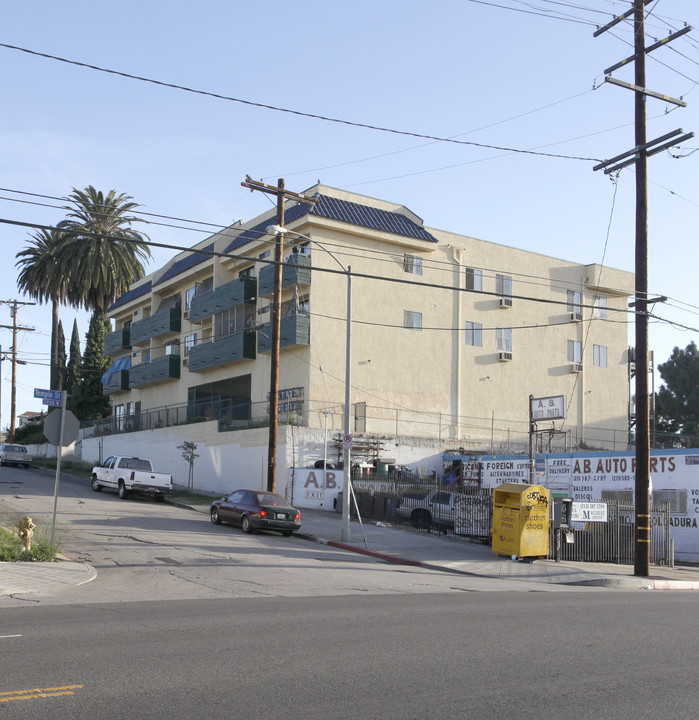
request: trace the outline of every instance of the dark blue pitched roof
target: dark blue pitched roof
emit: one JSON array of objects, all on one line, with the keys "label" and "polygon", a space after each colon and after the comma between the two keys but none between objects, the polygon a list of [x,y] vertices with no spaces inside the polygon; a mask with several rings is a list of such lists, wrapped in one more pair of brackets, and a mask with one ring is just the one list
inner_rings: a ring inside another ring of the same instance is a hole
[{"label": "dark blue pitched roof", "polygon": [[152,282],[148,281],[137,287],[129,290],[119,298],[108,308],[108,312],[113,310],[143,295],[151,292],[152,288]]},{"label": "dark blue pitched roof", "polygon": [[210,252],[215,248],[213,243],[198,251],[192,252],[180,260],[176,262],[157,280],[156,285],[160,284],[182,273],[211,258]]},{"label": "dark blue pitched roof", "polygon": [[[285,211],[285,225],[307,214],[339,221],[354,225],[430,242],[437,243],[437,239],[408,217],[399,213],[383,210],[353,202],[322,195],[316,195],[318,201],[313,207],[301,202]],[[231,252],[245,244],[259,238],[265,234],[267,225],[274,224],[274,220],[267,220],[250,229],[243,231],[224,251]]]}]

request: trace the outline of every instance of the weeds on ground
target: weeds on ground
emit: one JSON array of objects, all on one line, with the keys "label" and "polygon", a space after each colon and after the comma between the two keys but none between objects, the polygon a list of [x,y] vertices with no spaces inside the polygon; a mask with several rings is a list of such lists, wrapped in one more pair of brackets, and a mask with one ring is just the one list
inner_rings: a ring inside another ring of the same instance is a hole
[{"label": "weeds on ground", "polygon": [[60,544],[55,541],[51,544],[50,534],[46,528],[42,526],[35,531],[30,552],[26,551],[16,532],[0,527],[0,561],[8,562],[27,561],[44,562],[56,560],[56,556],[60,553]]},{"label": "weeds on ground", "polygon": [[[61,464],[61,472],[87,478],[91,478],[93,465],[94,464],[81,461],[62,459]],[[49,458],[33,457],[33,464],[34,466],[56,470],[56,458]]]},{"label": "weeds on ground", "polygon": [[193,505],[210,505],[213,500],[222,496],[219,494],[215,495],[211,495],[196,493],[191,493],[186,489],[173,487],[170,498],[174,500],[181,500],[185,503]]}]

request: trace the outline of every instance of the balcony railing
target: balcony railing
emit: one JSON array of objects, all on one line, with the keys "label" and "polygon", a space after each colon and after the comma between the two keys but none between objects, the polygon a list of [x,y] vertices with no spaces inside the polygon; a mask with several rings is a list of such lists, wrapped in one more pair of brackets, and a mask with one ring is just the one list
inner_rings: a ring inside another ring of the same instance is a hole
[{"label": "balcony railing", "polygon": [[130,332],[129,328],[122,328],[107,335],[105,339],[105,355],[113,356],[121,353],[122,350],[131,348],[130,336]]},{"label": "balcony railing", "polygon": [[[311,259],[307,255],[300,253],[292,253],[287,259],[285,264],[282,269],[282,288],[291,287],[296,285],[303,286],[307,286],[311,284]],[[274,279],[275,265],[267,265],[260,270],[258,284],[259,297],[267,297],[272,295],[274,290]]]},{"label": "balcony railing", "polygon": [[[85,436],[133,432],[144,430],[155,430],[167,427],[210,421],[218,421],[218,432],[221,432],[269,426],[269,402],[252,403],[248,400],[229,400],[212,400],[186,404],[156,408],[135,414],[115,416],[98,420],[93,423],[84,423],[84,428],[94,427],[93,433],[87,432]],[[278,420],[280,425],[301,425],[307,422],[302,411],[291,409],[279,413]]]},{"label": "balcony railing", "polygon": [[[280,330],[280,348],[289,348],[297,346],[308,346],[310,343],[310,319],[308,315],[302,314],[296,314],[281,319]],[[272,327],[271,322],[265,324],[258,329],[258,338],[257,349],[258,353],[270,352],[272,348]]]},{"label": "balcony railing", "polygon": [[148,318],[132,323],[130,333],[132,345],[140,345],[145,343],[152,338],[158,337],[170,333],[179,333],[181,330],[181,313],[180,308],[171,308],[157,313]]},{"label": "balcony railing", "polygon": [[129,382],[129,370],[118,370],[112,374],[107,384],[103,385],[103,394],[110,395],[129,390],[130,389]]},{"label": "balcony railing", "polygon": [[217,313],[233,308],[245,303],[255,304],[257,292],[257,283],[255,278],[245,277],[227,283],[213,290],[194,297],[191,302],[189,318],[191,322],[198,322]]},{"label": "balcony railing", "polygon": [[180,379],[180,359],[179,355],[167,355],[151,361],[133,365],[130,371],[130,376],[129,383],[131,388],[141,387],[173,379]]},{"label": "balcony railing", "polygon": [[190,372],[201,372],[210,368],[246,359],[256,359],[256,331],[241,331],[210,342],[194,345],[188,350],[188,367]]}]

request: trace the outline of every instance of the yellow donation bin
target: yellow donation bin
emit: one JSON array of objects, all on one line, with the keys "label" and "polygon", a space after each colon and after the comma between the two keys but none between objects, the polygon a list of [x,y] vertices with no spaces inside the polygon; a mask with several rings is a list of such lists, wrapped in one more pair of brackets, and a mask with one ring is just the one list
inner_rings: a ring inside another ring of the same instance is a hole
[{"label": "yellow donation bin", "polygon": [[541,486],[515,483],[505,483],[494,489],[493,502],[493,527],[492,550],[497,555],[505,555],[517,558],[547,557],[549,552],[549,533],[550,495],[549,490]]}]

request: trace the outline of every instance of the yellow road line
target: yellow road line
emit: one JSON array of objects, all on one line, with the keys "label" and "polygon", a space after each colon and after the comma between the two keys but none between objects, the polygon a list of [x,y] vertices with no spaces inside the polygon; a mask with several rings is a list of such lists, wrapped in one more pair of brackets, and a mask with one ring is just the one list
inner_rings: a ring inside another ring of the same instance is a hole
[{"label": "yellow road line", "polygon": [[21,700],[63,696],[76,694],[72,691],[85,687],[82,685],[70,685],[68,686],[29,689],[4,692],[0,692],[0,703]]}]

